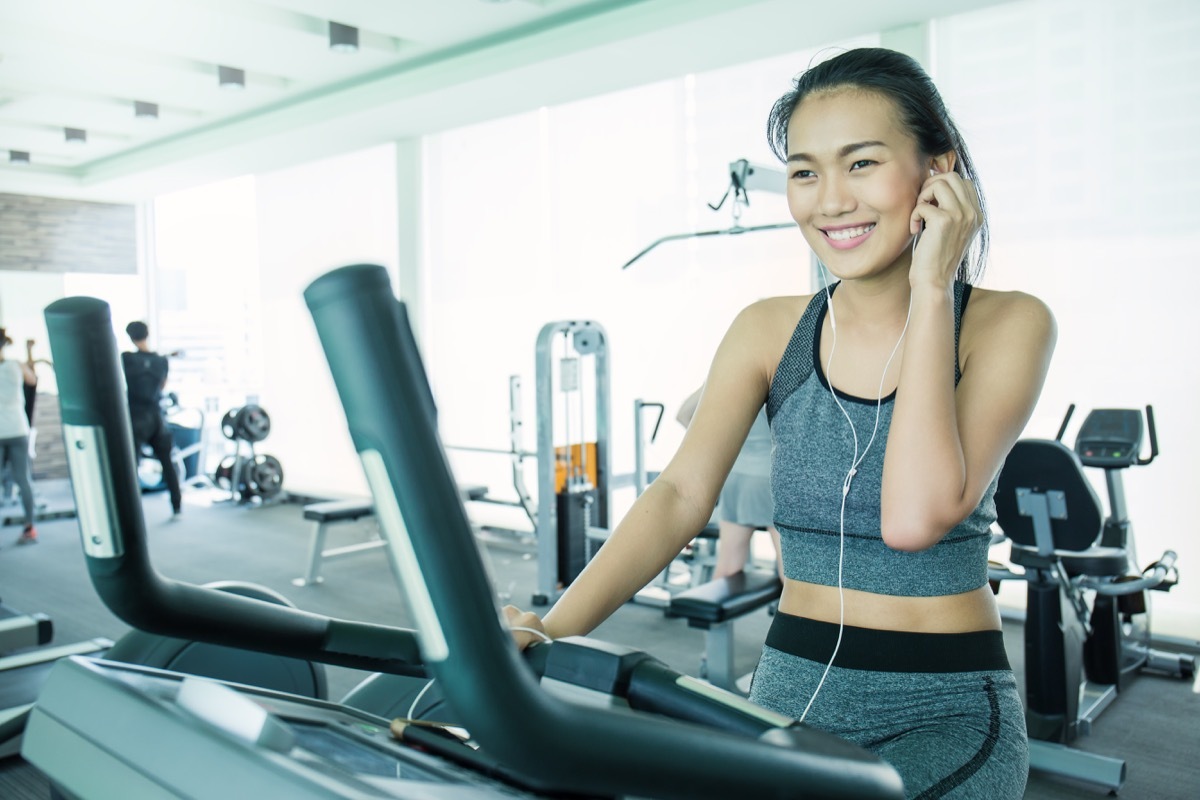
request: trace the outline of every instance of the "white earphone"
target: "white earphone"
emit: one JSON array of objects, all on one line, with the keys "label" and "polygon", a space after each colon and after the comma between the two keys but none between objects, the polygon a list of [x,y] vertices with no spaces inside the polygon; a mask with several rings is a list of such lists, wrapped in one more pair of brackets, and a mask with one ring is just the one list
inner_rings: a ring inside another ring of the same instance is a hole
[{"label": "white earphone", "polygon": [[[911,315],[911,297],[905,322],[900,335],[883,369],[877,394],[877,406],[874,427],[868,441],[860,456],[858,449],[858,436],[853,421],[838,397],[833,387],[832,369],[833,357],[836,347],[836,322],[829,285],[825,276],[826,266],[819,261],[821,268],[821,273],[833,337],[825,370],[825,374],[831,396],[849,424],[853,439],[854,451],[851,464],[843,481],[839,525],[838,589],[839,597],[839,623],[838,634],[832,654],[815,689],[798,721],[803,722],[825,682],[839,650],[845,625],[845,601],[843,581],[846,500],[858,467],[864,460],[872,445],[877,434],[881,415],[882,391],[888,370],[905,336]],[[913,238],[913,254],[914,253],[919,233]]]}]

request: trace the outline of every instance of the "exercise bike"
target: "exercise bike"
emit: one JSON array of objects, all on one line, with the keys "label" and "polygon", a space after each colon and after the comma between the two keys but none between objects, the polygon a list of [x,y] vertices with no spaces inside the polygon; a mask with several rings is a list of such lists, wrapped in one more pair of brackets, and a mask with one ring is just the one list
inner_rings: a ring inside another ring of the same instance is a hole
[{"label": "exercise bike", "polygon": [[[1125,780],[1125,761],[1065,747],[1089,729],[1097,718],[1141,671],[1187,679],[1195,675],[1194,657],[1152,649],[1146,590],[1169,591],[1177,582],[1176,553],[1170,550],[1136,574],[1138,561],[1123,486],[1124,469],[1150,464],[1159,453],[1152,405],[1144,409],[1151,454],[1143,459],[1143,415],[1139,409],[1097,409],[1090,412],[1078,431],[1074,451],[1060,441],[1076,406],[1071,404],[1054,440],[1018,440],[1001,470],[996,496],[997,522],[1012,546],[1009,566],[991,566],[988,576],[994,581],[1017,579],[1027,582],[1025,633],[1026,705],[1031,767],[1118,790]],[[1108,516],[1082,469],[1086,466],[1104,470],[1108,497]]]}]

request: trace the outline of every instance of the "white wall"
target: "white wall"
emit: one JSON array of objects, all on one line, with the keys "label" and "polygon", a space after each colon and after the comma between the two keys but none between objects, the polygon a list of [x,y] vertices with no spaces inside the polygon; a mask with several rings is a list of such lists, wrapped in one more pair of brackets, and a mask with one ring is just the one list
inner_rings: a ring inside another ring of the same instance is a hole
[{"label": "white wall", "polygon": [[[153,226],[146,243],[154,250],[145,270],[152,301],[151,346],[162,352],[183,351],[183,356],[172,359],[168,388],[177,392],[184,407],[208,409],[213,417],[245,403],[247,394],[259,390],[262,366],[258,280],[257,213],[254,177],[244,176],[158,197],[146,217]],[[214,470],[221,454],[210,451],[207,472]]]},{"label": "white wall", "polygon": [[[1064,441],[1071,445],[1082,417],[1090,408],[1155,406],[1162,456],[1151,465],[1126,472],[1127,501],[1143,566],[1169,548],[1177,550],[1183,581],[1169,593],[1151,592],[1155,630],[1197,640],[1200,629],[1200,582],[1194,575],[1200,560],[1200,539],[1194,533],[1195,452],[1200,451],[1200,423],[1193,406],[1200,380],[1190,348],[1200,337],[1200,319],[1192,304],[1200,253],[1196,222],[1200,217],[1200,103],[1200,53],[1193,36],[1200,27],[1200,5],[1162,1],[1130,4],[1115,0],[1012,3],[937,22],[937,79],[973,150],[991,205],[995,247],[984,286],[1035,293],[1051,306],[1059,323],[1059,341],[1046,386],[1026,435],[1052,439],[1070,402],[1080,407]],[[1005,587],[1003,601],[1021,605],[1020,588]],[[1092,469],[1098,495],[1106,497],[1102,474]]]},{"label": "white wall", "polygon": [[[126,349],[129,343],[123,329],[129,321],[145,317],[146,308],[144,284],[141,275],[109,275],[90,273],[51,273],[0,271],[0,325],[7,327],[7,333],[13,342],[7,353],[8,358],[24,359],[26,339],[35,339],[34,356],[38,359],[51,359],[52,355],[45,325],[44,309],[53,302],[67,296],[83,295],[102,299],[110,305],[118,349]],[[53,369],[40,364],[37,369],[39,379],[38,392],[56,394],[57,388]]]},{"label": "white wall", "polygon": [[37,340],[34,357],[51,358],[43,313],[45,306],[65,296],[65,274],[55,273],[0,271],[0,325],[6,327],[8,336],[14,341],[6,357],[23,359],[25,354],[25,342],[29,337]]},{"label": "white wall", "polygon": [[395,273],[397,257],[397,190],[394,146],[387,145],[257,177],[256,185],[264,371],[260,402],[272,417],[272,433],[257,449],[281,460],[288,492],[324,496],[368,494],[360,462],[353,450],[344,417],[311,318],[303,302],[302,291],[318,276],[336,267],[354,263],[377,263]]}]

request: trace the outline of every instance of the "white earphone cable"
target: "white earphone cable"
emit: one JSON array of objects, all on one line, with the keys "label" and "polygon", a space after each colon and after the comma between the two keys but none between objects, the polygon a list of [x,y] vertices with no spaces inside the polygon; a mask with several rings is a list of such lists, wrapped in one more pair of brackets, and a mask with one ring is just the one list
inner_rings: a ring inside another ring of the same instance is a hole
[{"label": "white earphone cable", "polygon": [[[866,446],[859,455],[857,431],[849,414],[833,389],[832,366],[837,340],[837,331],[831,293],[825,275],[825,266],[821,263],[821,274],[833,336],[825,370],[825,374],[832,399],[844,416],[851,429],[854,449],[851,466],[843,480],[839,521],[839,546],[838,569],[839,619],[838,635],[830,658],[815,689],[798,721],[803,722],[821,690],[831,669],[841,644],[845,625],[845,600],[843,580],[845,545],[845,519],[846,501],[853,478],[857,473],[857,468],[864,460],[876,437],[881,416],[882,393],[888,370],[903,341],[911,316],[911,296],[903,328],[881,374],[877,397],[874,427]],[[913,252],[915,256],[916,237],[914,237]]]}]

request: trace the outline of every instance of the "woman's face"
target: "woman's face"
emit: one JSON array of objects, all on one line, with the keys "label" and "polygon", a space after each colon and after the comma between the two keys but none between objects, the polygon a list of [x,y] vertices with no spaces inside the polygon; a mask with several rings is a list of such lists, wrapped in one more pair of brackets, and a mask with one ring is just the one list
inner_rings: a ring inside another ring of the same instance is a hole
[{"label": "woman's face", "polygon": [[788,130],[787,198],[790,211],[810,246],[825,265],[841,279],[873,276],[897,264],[909,264],[910,216],[930,168],[929,159],[921,157],[915,141],[900,124],[898,108],[887,98],[877,93],[846,88],[805,98],[792,114]]}]

